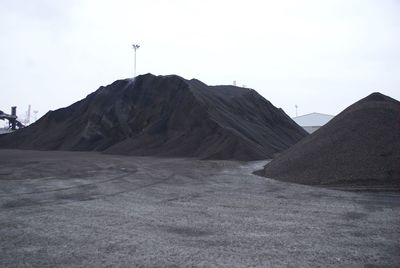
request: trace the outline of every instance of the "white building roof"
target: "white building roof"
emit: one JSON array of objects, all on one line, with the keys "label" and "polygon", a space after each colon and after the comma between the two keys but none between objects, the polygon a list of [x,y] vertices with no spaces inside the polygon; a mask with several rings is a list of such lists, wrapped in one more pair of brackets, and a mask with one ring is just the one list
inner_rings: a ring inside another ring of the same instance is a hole
[{"label": "white building roof", "polygon": [[295,117],[291,118],[299,125],[303,127],[308,126],[322,126],[324,125],[331,120],[331,119],[335,116],[326,114],[318,113],[314,113],[316,112],[300,116]]}]

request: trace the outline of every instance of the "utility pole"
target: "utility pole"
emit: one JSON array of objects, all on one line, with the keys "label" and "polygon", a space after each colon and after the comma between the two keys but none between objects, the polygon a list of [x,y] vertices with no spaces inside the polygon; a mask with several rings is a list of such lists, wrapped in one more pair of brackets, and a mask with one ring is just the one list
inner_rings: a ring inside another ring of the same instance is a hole
[{"label": "utility pole", "polygon": [[296,116],[297,118],[298,114],[298,106],[299,105],[295,104]]},{"label": "utility pole", "polygon": [[136,52],[138,48],[139,50],[140,45],[134,44],[132,46],[134,50],[134,79],[136,76]]}]

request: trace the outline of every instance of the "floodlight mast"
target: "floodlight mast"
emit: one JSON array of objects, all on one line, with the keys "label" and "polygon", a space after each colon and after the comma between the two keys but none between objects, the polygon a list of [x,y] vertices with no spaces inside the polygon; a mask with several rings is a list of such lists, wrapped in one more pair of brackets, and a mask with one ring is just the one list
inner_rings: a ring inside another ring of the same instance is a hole
[{"label": "floodlight mast", "polygon": [[138,48],[139,50],[140,45],[134,44],[132,46],[134,50],[134,79],[136,76],[136,52]]}]

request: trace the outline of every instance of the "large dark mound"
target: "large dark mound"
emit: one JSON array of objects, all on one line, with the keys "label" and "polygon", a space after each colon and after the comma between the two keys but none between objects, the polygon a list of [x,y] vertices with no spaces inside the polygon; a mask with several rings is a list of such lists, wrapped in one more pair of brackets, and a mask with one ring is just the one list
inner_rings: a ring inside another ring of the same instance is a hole
[{"label": "large dark mound", "polygon": [[12,134],[0,136],[0,147],[47,150],[68,150],[103,151],[107,153],[141,155],[176,156],[186,156],[210,159],[227,159],[250,160],[270,158],[276,153],[286,149],[307,135],[304,131],[289,118],[282,110],[278,109],[253,90],[231,86],[208,86],[197,80],[186,80],[177,76],[155,76],[147,73],[134,79],[119,80],[106,87],[102,87],[82,100],[68,107],[49,112],[34,124]]},{"label": "large dark mound", "polygon": [[287,181],[305,184],[320,185],[375,186],[400,186],[400,102],[379,93],[374,93],[350,106],[324,126],[283,153],[277,158],[265,166],[264,172],[266,176]]}]

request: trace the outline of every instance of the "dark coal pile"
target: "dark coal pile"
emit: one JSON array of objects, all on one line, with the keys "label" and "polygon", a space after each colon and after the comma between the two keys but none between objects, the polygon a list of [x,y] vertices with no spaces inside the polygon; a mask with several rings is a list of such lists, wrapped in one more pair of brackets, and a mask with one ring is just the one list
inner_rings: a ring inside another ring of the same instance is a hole
[{"label": "dark coal pile", "polygon": [[350,106],[324,126],[283,153],[277,158],[265,166],[264,172],[267,177],[298,183],[316,185],[348,185],[368,187],[369,186],[381,186],[396,187],[400,186],[400,102],[379,93],[374,93]]},{"label": "dark coal pile", "polygon": [[206,159],[227,159],[252,160],[270,158],[276,153],[286,149],[307,135],[304,130],[292,121],[282,110],[275,107],[254,90],[230,86],[209,86],[197,80],[186,80],[177,76],[156,76],[149,74],[132,79],[119,80],[106,87],[102,87],[82,100],[68,107],[49,112],[34,124],[12,134],[0,136],[0,148],[9,148],[52,150],[100,151],[117,154],[195,157]]}]

